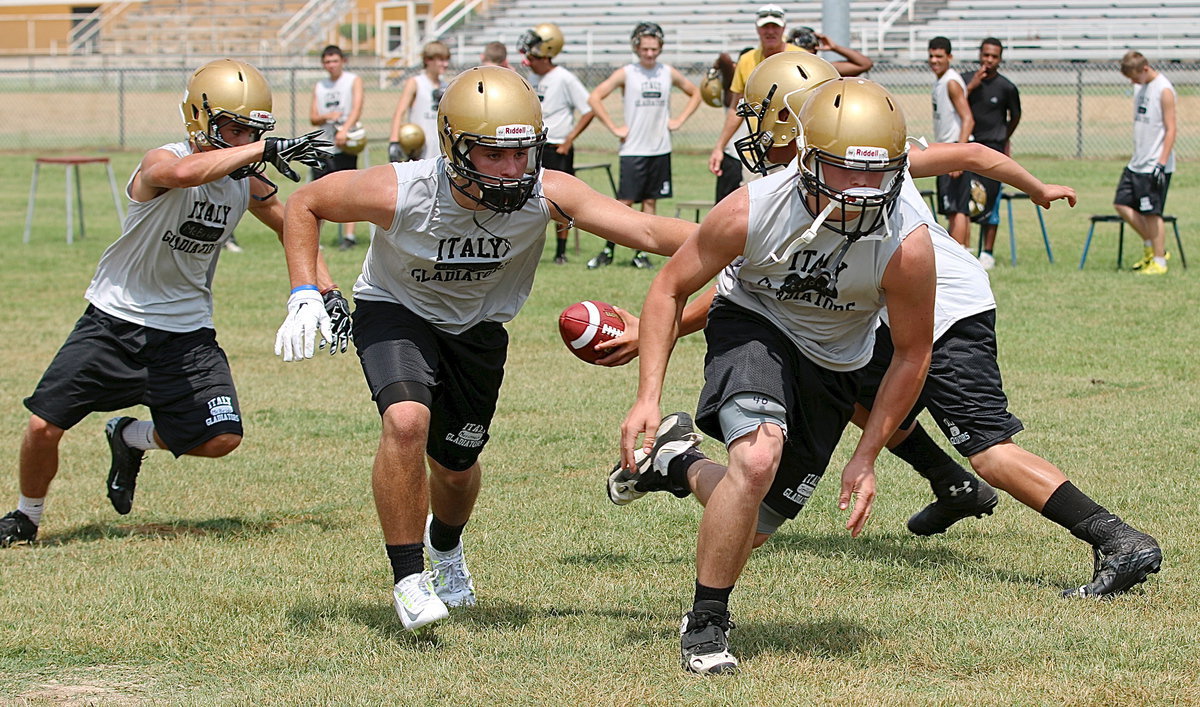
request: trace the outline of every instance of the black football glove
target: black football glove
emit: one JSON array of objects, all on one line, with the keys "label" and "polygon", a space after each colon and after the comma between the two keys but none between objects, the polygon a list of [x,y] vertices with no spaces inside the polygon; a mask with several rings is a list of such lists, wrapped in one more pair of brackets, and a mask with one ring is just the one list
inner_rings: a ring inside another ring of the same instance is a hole
[{"label": "black football glove", "polygon": [[1150,182],[1152,187],[1156,192],[1161,193],[1165,187],[1166,182],[1165,165],[1160,163],[1155,165],[1150,175]]},{"label": "black football glove", "polygon": [[408,161],[399,142],[390,142],[388,148],[388,156],[390,162],[403,162]]},{"label": "black football glove", "polygon": [[331,155],[326,148],[332,148],[333,144],[321,138],[323,131],[319,129],[295,138],[264,138],[263,161],[272,164],[282,175],[295,182],[300,182],[300,175],[288,164],[293,161],[315,168],[320,168]]},{"label": "black football glove", "polygon": [[[330,347],[330,356],[340,352],[345,353],[351,338],[352,324],[350,308],[347,301],[338,289],[333,289],[323,295],[325,309],[330,318],[333,337]],[[324,349],[325,341],[320,342],[320,348]]]}]

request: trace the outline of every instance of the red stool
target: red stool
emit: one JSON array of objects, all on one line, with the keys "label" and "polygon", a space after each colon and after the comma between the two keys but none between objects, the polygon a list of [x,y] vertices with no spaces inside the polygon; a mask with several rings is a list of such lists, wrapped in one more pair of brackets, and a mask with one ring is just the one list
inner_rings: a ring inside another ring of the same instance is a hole
[{"label": "red stool", "polygon": [[115,206],[120,222],[124,221],[124,211],[118,192],[112,168],[108,157],[92,157],[71,156],[67,157],[38,157],[35,161],[35,168],[32,179],[23,242],[29,244],[40,167],[42,164],[63,165],[66,171],[66,240],[69,245],[74,241],[74,206],[72,198],[72,187],[74,184],[75,198],[74,203],[78,204],[79,220],[79,234],[81,238],[85,236],[84,214],[79,169],[80,164],[100,163],[105,165]]}]

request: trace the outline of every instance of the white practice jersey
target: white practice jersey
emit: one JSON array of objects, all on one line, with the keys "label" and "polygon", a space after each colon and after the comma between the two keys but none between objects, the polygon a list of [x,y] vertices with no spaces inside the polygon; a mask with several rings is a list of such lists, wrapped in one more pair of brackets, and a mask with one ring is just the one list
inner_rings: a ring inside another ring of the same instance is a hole
[{"label": "white practice jersey", "polygon": [[[1165,91],[1174,91],[1173,85],[1161,72],[1155,79],[1145,84],[1137,85],[1134,93],[1133,122],[1134,149],[1128,167],[1132,172],[1148,173],[1152,171],[1160,158],[1166,132],[1162,110],[1162,96]],[[1165,168],[1166,172],[1173,173],[1175,169],[1175,154],[1172,148]]]},{"label": "white practice jersey", "polygon": [[439,154],[439,137],[437,123],[438,110],[441,98],[448,84],[443,80],[436,84],[423,72],[415,76],[416,86],[416,92],[413,103],[410,109],[408,120],[421,127],[425,134],[424,157],[433,157]]},{"label": "white practice jersey", "polygon": [[517,314],[531,290],[550,215],[542,194],[541,173],[534,194],[521,210],[509,214],[465,209],[454,200],[444,156],[431,159],[392,164],[397,180],[396,212],[392,224],[374,234],[353,292],[356,298],[397,303],[426,319],[429,323],[454,335],[483,321],[507,322]]},{"label": "white practice jersey", "polygon": [[[147,202],[130,201],[121,236],[103,253],[85,296],[94,306],[112,316],[140,325],[172,332],[184,332],[213,327],[212,280],[222,245],[230,237],[249,204],[249,181],[223,177],[212,182],[194,187],[171,189]],[[180,142],[161,146],[181,158],[191,153],[190,142]],[[136,169],[125,189],[127,197],[134,176]]]},{"label": "white practice jersey", "polygon": [[959,73],[950,67],[935,83],[932,94],[934,129],[934,142],[949,143],[955,143],[959,141],[962,127],[962,121],[949,95],[949,83],[953,82],[958,84],[962,90],[962,94],[966,97],[966,84]]},{"label": "white practice jersey", "polygon": [[[965,248],[951,237],[943,227],[938,224],[908,172],[898,206],[904,222],[922,222],[928,227],[934,250],[937,276],[934,316],[934,341],[940,338],[956,321],[996,308],[996,303],[991,289],[988,275],[978,260]],[[886,308],[882,315],[884,322],[888,323]]]},{"label": "white practice jersey", "polygon": [[589,93],[578,78],[568,70],[555,66],[543,76],[530,72],[529,80],[542,105],[543,118],[547,132],[547,141],[551,144],[562,144],[575,126],[575,111],[583,115],[592,112],[588,102]]},{"label": "white practice jersey", "polygon": [[671,153],[671,140],[669,128],[670,114],[670,95],[672,84],[671,66],[658,62],[653,69],[647,70],[636,62],[625,66],[624,103],[624,121],[629,133],[619,148],[620,156],[653,156]]},{"label": "white practice jersey", "polygon": [[[353,88],[357,75],[344,71],[336,82],[327,77],[317,83],[314,90],[318,111],[322,113],[340,112],[341,116],[337,122],[327,122],[322,126],[323,132],[323,138],[333,144],[337,129],[350,115],[353,110]],[[340,149],[335,146],[329,149],[332,153],[341,153]]]},{"label": "white practice jersey", "polygon": [[718,276],[718,296],[764,315],[778,326],[807,357],[823,367],[837,371],[853,371],[865,365],[872,357],[875,332],[885,300],[881,282],[885,269],[905,236],[921,225],[910,210],[894,209],[890,219],[891,238],[879,233],[861,238],[850,247],[838,269],[835,297],[802,288],[800,279],[818,273],[844,244],[844,236],[822,226],[814,239],[781,262],[774,262],[769,254],[779,255],[814,222],[803,202],[796,160],[784,170],[747,184],[749,200],[748,233],[745,254]]}]

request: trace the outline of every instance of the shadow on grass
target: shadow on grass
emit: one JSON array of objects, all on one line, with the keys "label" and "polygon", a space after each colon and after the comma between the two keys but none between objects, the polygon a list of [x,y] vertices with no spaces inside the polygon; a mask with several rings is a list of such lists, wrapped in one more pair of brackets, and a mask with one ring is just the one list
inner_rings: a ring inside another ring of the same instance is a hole
[{"label": "shadow on grass", "polygon": [[350,622],[363,625],[385,639],[411,648],[422,649],[437,648],[440,644],[437,634],[437,625],[431,625],[416,633],[404,629],[391,603],[326,600],[300,602],[286,613],[287,621],[297,630],[306,633],[319,633],[324,631],[326,625],[332,622]]},{"label": "shadow on grass", "polygon": [[[735,628],[730,635],[731,650],[740,658],[747,659],[766,654],[782,654],[820,658],[841,658],[856,654],[864,643],[877,637],[863,625],[839,619],[822,619],[805,623],[783,622],[739,622],[734,615]],[[638,628],[630,630],[625,634],[630,643],[640,645],[665,646],[664,650],[677,650],[679,638],[678,619],[672,618],[668,623],[661,620],[641,622]]]},{"label": "shadow on grass", "polygon": [[179,520],[170,522],[133,524],[121,523],[91,523],[73,528],[65,532],[53,534],[39,539],[37,545],[50,547],[109,539],[132,538],[171,539],[183,537],[206,537],[223,538],[270,534],[283,527],[293,525],[310,524],[326,531],[337,530],[347,524],[313,514],[302,514],[254,520],[236,517],[227,517],[202,520]]}]

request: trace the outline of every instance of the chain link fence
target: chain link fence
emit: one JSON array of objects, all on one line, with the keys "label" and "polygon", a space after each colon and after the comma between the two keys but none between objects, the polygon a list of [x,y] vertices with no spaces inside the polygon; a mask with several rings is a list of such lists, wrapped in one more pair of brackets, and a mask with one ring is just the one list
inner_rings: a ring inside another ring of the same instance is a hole
[{"label": "chain link fence", "polygon": [[[141,151],[183,138],[179,105],[191,68],[82,68],[58,70],[40,69],[0,70],[0,100],[9,108],[0,124],[0,151]],[[1013,155],[1085,159],[1127,158],[1132,140],[1132,85],[1119,72],[1117,63],[1005,64],[1000,68],[1022,92],[1023,116],[1013,140]],[[276,135],[293,135],[308,131],[313,85],[326,74],[319,66],[262,66],[275,94]],[[416,69],[350,68],[364,78],[366,93],[363,121],[369,138],[368,164],[386,162],[386,140],[402,83]],[[930,136],[932,74],[924,64],[904,65],[881,63],[868,76],[888,87],[902,104],[913,136]],[[1200,115],[1200,63],[1174,63],[1157,66],[1175,85],[1178,98],[1178,157],[1185,160],[1200,154],[1200,132],[1190,126]],[[703,105],[673,138],[676,151],[706,153],[712,149],[724,117],[722,110]],[[616,151],[616,139],[596,120],[576,144],[580,150]],[[589,89],[603,81],[615,66],[570,67]],[[708,66],[677,66],[692,81],[698,83]],[[614,118],[620,120],[621,107],[619,91],[606,104]],[[674,100],[676,112],[686,103],[684,96],[676,90]],[[962,66],[958,69],[967,76],[974,67]]]}]

